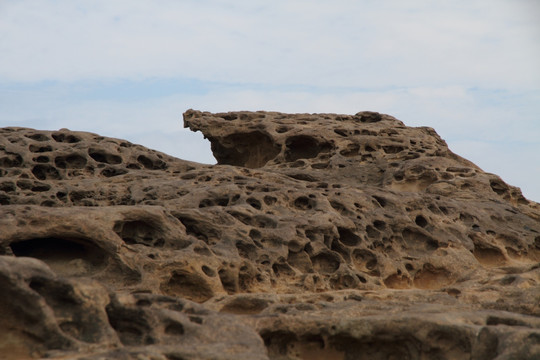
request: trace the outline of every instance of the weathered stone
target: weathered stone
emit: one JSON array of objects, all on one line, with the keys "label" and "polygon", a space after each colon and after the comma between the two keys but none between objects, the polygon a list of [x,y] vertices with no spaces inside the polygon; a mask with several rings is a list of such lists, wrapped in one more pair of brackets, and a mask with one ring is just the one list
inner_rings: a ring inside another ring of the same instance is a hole
[{"label": "weathered stone", "polygon": [[391,116],[370,112],[353,115],[244,112],[214,114],[190,110],[184,114],[185,126],[201,131],[210,141],[218,164],[213,166],[184,161],[125,141],[82,132],[0,128],[0,285],[4,296],[0,297],[0,359],[37,357],[93,359],[385,359],[397,356],[407,359],[449,359],[536,358],[540,353],[540,205],[524,198],[518,189],[451,152],[432,128],[410,128]]}]

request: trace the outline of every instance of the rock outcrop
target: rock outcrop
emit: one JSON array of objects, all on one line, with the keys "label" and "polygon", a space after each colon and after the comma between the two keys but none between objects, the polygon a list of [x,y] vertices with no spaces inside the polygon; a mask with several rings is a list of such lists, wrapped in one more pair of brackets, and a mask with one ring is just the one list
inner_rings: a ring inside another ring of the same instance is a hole
[{"label": "rock outcrop", "polygon": [[0,134],[0,358],[107,359],[431,359],[537,359],[540,355],[540,204],[525,199],[518,189],[453,153],[431,127],[411,128],[391,116],[366,111],[354,115],[241,112],[215,114],[190,110],[184,114],[184,125],[208,137],[218,165],[206,165],[185,161],[125,141],[82,132],[3,128]]}]

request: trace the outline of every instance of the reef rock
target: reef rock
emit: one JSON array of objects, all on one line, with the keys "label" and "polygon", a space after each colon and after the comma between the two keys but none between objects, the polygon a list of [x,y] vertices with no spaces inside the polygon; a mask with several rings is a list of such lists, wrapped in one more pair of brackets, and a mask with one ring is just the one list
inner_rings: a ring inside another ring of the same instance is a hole
[{"label": "reef rock", "polygon": [[0,358],[103,359],[391,359],[539,359],[540,353],[540,204],[525,199],[518,189],[451,152],[432,128],[410,128],[391,116],[365,111],[355,115],[242,112],[214,114],[190,110],[184,114],[184,126],[203,133],[210,141],[218,165],[207,165],[181,160],[127,141],[67,130],[43,131],[24,128],[0,128]]}]

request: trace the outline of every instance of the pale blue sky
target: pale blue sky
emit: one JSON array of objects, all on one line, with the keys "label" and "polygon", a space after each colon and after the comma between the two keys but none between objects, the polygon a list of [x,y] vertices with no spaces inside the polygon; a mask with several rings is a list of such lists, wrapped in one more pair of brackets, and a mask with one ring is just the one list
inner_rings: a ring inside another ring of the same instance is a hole
[{"label": "pale blue sky", "polygon": [[187,159],[207,163],[213,162],[209,144],[200,136],[182,128],[181,113],[190,108],[212,111],[253,110],[354,113],[369,110],[391,114],[411,126],[432,126],[447,141],[453,151],[473,161],[486,171],[496,173],[509,183],[521,187],[526,197],[540,202],[540,1],[534,0],[408,0],[263,1],[201,0],[197,1],[89,0],[0,0],[0,126],[23,126],[44,129],[70,128],[123,138]]}]

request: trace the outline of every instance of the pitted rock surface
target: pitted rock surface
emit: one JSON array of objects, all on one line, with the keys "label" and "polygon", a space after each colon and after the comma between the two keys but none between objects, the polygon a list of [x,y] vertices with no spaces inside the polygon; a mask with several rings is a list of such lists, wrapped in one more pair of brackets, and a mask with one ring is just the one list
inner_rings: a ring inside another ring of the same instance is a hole
[{"label": "pitted rock surface", "polygon": [[391,116],[366,111],[355,115],[242,112],[214,114],[190,110],[184,114],[184,125],[208,137],[218,165],[205,165],[182,160],[121,140],[70,130],[44,131],[22,128],[0,128],[0,289],[0,358],[147,359],[386,359],[398,356],[404,359],[536,359],[540,354],[540,204],[525,199],[518,189],[451,152],[432,128],[410,128]]}]

